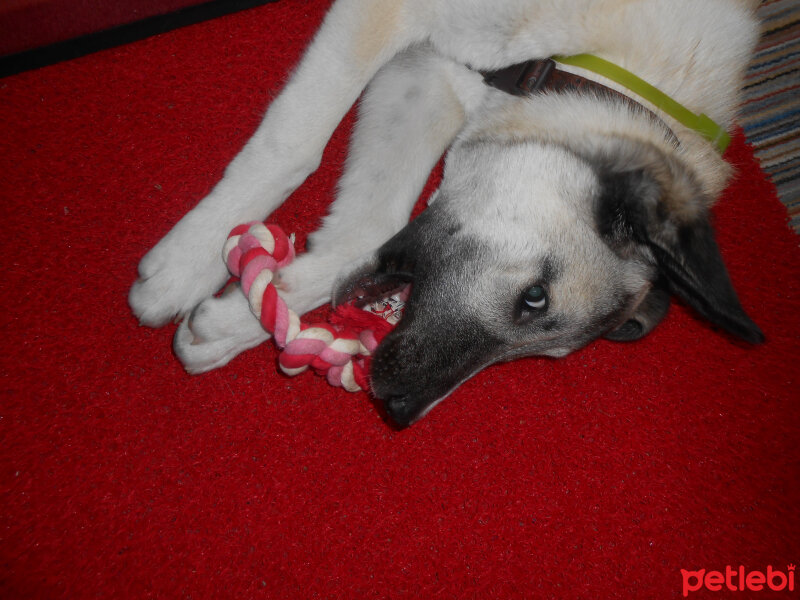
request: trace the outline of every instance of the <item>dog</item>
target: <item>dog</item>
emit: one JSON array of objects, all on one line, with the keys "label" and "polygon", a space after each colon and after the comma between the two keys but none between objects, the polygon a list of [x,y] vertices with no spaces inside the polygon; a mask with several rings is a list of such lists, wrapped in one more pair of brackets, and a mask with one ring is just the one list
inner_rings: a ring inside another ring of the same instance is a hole
[{"label": "dog", "polygon": [[[375,351],[370,387],[400,428],[418,420],[468,378],[490,364],[530,355],[561,357],[599,337],[624,341],[642,338],[663,318],[673,293],[721,330],[755,344],[764,337],[740,305],[717,247],[708,213],[732,172],[713,142],[632,90],[597,72],[547,59],[589,53],[635,74],[680,104],[730,130],[737,106],[743,73],[757,38],[756,1],[745,0],[336,0],[283,91],[273,100],[259,128],[226,170],[220,183],[141,260],[128,302],[142,324],[155,327],[183,317],[174,339],[174,351],[191,374],[213,369],[268,338],[239,292],[211,298],[227,278],[220,252],[229,229],[244,221],[262,219],[277,207],[318,167],[324,147],[338,123],[360,96],[359,116],[336,198],[320,229],[309,237],[309,251],[281,272],[279,286],[289,306],[299,314],[327,302],[367,301],[411,285],[405,316]],[[535,66],[587,84],[517,93],[497,83],[512,65]],[[430,172],[445,153],[442,183],[423,213],[409,224],[410,213]]]}]

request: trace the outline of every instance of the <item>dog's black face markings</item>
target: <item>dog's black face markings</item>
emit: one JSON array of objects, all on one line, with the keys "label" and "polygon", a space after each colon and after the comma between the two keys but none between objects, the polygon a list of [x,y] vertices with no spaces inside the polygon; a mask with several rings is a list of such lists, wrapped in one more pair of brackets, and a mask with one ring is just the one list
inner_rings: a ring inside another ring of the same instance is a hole
[{"label": "dog's black face markings", "polygon": [[460,225],[446,217],[445,213],[432,206],[379,250],[373,265],[344,284],[336,295],[336,303],[362,296],[379,296],[384,290],[410,283],[411,289],[402,320],[380,345],[372,361],[371,374],[372,392],[383,402],[387,413],[398,426],[404,427],[416,421],[435,404],[486,364],[487,357],[495,355],[502,343],[470,307],[465,290],[469,285],[470,269],[480,251],[479,244],[468,236],[459,235]]},{"label": "dog's black face markings", "polygon": [[443,336],[438,324],[432,319],[418,319],[406,314],[400,324],[386,337],[377,350],[372,365],[372,384],[374,394],[383,401],[387,413],[398,426],[404,427],[416,421],[460,384],[485,365],[486,357],[494,354],[501,342],[477,320],[468,316],[458,316],[449,323],[450,334]]}]

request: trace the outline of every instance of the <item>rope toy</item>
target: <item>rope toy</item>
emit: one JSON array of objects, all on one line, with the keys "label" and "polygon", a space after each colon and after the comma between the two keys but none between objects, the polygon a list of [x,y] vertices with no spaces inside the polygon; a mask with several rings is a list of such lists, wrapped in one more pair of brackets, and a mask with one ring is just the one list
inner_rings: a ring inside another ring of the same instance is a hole
[{"label": "rope toy", "polygon": [[338,307],[328,323],[305,324],[286,304],[273,283],[275,275],[280,269],[291,263],[295,256],[294,244],[278,225],[251,222],[237,226],[231,231],[223,249],[223,259],[232,275],[239,278],[242,290],[248,299],[251,310],[274,340],[281,353],[278,360],[281,370],[292,377],[310,368],[325,376],[330,384],[353,392],[369,389],[368,376],[372,353],[401,316],[404,297],[396,296],[361,309],[348,304]]}]

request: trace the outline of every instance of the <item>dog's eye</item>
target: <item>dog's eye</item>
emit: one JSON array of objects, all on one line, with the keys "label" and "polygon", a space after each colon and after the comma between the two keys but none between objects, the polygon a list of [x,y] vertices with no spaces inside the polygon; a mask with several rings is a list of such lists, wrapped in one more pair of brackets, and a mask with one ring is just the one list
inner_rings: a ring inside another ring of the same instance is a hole
[{"label": "dog's eye", "polygon": [[540,311],[546,309],[548,304],[548,298],[545,290],[541,285],[536,285],[525,291],[522,297],[524,307],[529,310],[536,311]]}]

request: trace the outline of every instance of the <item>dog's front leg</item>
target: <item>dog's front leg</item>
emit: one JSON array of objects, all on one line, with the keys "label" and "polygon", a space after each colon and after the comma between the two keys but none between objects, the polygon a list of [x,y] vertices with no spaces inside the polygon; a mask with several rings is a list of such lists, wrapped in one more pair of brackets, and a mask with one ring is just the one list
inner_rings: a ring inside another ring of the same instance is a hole
[{"label": "dog's front leg", "polygon": [[[282,294],[291,308],[301,314],[329,300],[336,276],[383,243],[407,223],[412,208],[433,166],[462,126],[468,106],[464,106],[454,92],[454,87],[471,86],[480,95],[484,89],[479,76],[430,53],[426,46],[403,52],[375,76],[362,101],[345,169],[336,199],[320,230],[309,236],[309,251],[281,272]],[[202,372],[221,366],[240,352],[264,341],[269,337],[250,313],[244,296],[241,292],[205,300],[177,330],[174,345],[177,354],[189,372]]]},{"label": "dog's front leg", "polygon": [[377,70],[398,52],[423,34],[408,15],[413,14],[401,0],[340,0],[333,5],[315,38],[286,87],[271,105],[255,134],[227,168],[223,178],[210,194],[182,219],[139,263],[139,279],[130,290],[129,303],[142,324],[159,327],[172,319],[186,314],[224,282],[226,273],[220,258],[220,250],[230,229],[238,223],[263,218],[270,213],[318,166],[323,149],[336,126]]}]

